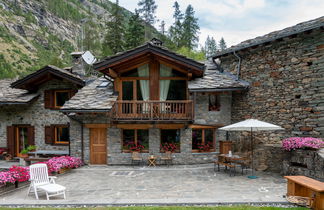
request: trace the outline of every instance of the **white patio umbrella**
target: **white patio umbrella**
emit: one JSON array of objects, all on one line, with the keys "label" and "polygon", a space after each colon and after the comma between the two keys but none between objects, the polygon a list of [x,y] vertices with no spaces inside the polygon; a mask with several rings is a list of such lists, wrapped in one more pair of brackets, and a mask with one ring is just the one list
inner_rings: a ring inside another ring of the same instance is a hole
[{"label": "white patio umbrella", "polygon": [[258,178],[254,175],[253,164],[253,131],[266,131],[279,130],[283,130],[285,129],[281,127],[276,125],[261,121],[254,119],[249,119],[233,124],[223,127],[219,128],[219,130],[232,131],[250,131],[251,133],[251,156],[252,172],[252,176],[249,176],[249,178]]}]

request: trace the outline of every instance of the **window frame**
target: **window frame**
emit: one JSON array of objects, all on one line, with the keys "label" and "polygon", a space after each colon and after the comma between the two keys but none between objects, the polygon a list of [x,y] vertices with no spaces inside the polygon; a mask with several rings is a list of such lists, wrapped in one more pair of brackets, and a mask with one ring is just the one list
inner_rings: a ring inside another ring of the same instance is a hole
[{"label": "window frame", "polygon": [[181,129],[179,128],[160,128],[160,153],[165,153],[165,151],[163,151],[162,146],[162,130],[178,130],[180,134],[179,135],[180,140],[179,141],[179,149],[172,153],[181,153]]},{"label": "window frame", "polygon": [[[206,136],[205,134],[205,130],[208,129],[212,130],[213,134],[213,149],[212,149],[208,151],[199,151],[199,149],[195,149],[191,148],[192,149],[192,153],[206,153],[215,152],[216,150],[216,128],[214,127],[198,127],[194,126],[196,127],[192,128],[192,132],[194,130],[201,130],[202,132],[202,141],[201,143],[205,144],[206,141],[205,136]],[[193,141],[193,136],[192,138],[192,143]]]},{"label": "window frame", "polygon": [[[141,128],[131,128],[133,129],[127,128],[123,128],[121,129],[122,133],[121,131],[121,141],[122,139],[121,147],[122,153],[130,153],[132,152],[128,149],[124,149],[123,146],[124,148],[124,133],[123,131],[126,130],[134,130],[134,142],[137,146],[138,140],[138,130],[147,130],[148,132],[148,138],[149,136],[149,129]],[[149,148],[143,150],[139,153],[149,153]]]},{"label": "window frame", "polygon": [[[63,106],[58,106],[57,103],[57,99],[56,94],[59,93],[68,93],[68,97],[69,99],[67,101],[71,98],[71,90],[54,90],[54,95],[53,93],[54,99],[54,104],[53,104],[55,109],[60,109],[60,108],[64,106],[62,105]],[[65,105],[66,100],[64,103]]]},{"label": "window frame", "polygon": [[58,141],[58,131],[57,129],[61,128],[65,128],[69,129],[69,125],[53,125],[54,129],[54,139],[53,143],[56,145],[66,145],[70,143],[70,135],[68,141]]}]

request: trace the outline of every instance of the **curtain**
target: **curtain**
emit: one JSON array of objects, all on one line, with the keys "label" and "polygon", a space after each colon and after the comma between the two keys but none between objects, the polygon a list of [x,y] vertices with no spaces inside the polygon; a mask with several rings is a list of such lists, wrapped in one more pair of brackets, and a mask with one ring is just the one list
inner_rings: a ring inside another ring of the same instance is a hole
[{"label": "curtain", "polygon": [[[160,80],[160,101],[166,101],[168,95],[170,83],[170,80]],[[169,67],[162,64],[160,64],[160,76],[163,77],[171,77],[172,75],[172,69]]]},{"label": "curtain", "polygon": [[[149,80],[140,80],[140,88],[143,99],[145,101],[149,100],[149,92],[150,94],[149,86]],[[149,77],[149,68],[148,64],[146,64],[139,67],[138,68],[138,73],[139,77]]]}]

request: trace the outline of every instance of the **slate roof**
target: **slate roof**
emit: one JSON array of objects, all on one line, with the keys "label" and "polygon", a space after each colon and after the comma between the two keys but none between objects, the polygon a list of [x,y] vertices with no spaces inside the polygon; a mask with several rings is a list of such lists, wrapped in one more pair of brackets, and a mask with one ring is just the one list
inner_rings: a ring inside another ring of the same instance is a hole
[{"label": "slate roof", "polygon": [[70,81],[77,84],[81,86],[83,86],[85,85],[85,81],[79,76],[68,71],[64,69],[62,69],[52,65],[47,65],[39,70],[26,76],[25,77],[14,82],[11,85],[12,88],[17,88],[26,89],[25,84],[29,83],[27,82],[35,83],[35,79],[39,77],[44,76],[49,73],[60,77]]},{"label": "slate roof", "polygon": [[314,29],[319,28],[324,26],[324,16],[308,21],[300,23],[296,25],[280,30],[272,32],[268,34],[244,41],[223,51],[216,53],[213,57],[215,58],[226,55],[235,51],[239,51],[243,49],[255,46],[280,39],[293,35],[304,32]]},{"label": "slate roof", "polygon": [[0,105],[7,104],[27,104],[29,103],[39,95],[40,94],[34,93],[28,93],[28,91],[19,89],[11,88],[10,85],[14,80],[10,79],[3,79],[5,80],[0,80]]},{"label": "slate roof", "polygon": [[163,55],[179,61],[185,64],[190,65],[198,69],[202,72],[203,72],[205,67],[203,63],[194,60],[186,57],[184,56],[171,51],[165,47],[156,45],[150,42],[148,42],[144,44],[135,48],[122,52],[118,53],[115,55],[104,58],[104,59],[93,64],[95,70],[96,69],[97,70],[103,67],[111,64],[121,60],[125,58],[131,57],[143,52],[151,52]]},{"label": "slate roof", "polygon": [[[86,86],[81,89],[67,102],[64,105],[60,110],[64,112],[77,111],[97,111],[102,112],[109,111],[114,103],[117,99],[117,95],[114,95],[113,84],[106,79],[104,77],[100,77],[90,82]],[[109,82],[106,87],[98,87],[102,82]]]},{"label": "slate roof", "polygon": [[233,90],[239,90],[248,88],[249,84],[248,82],[241,80],[237,80],[237,78],[233,75],[227,72],[222,72],[218,71],[216,65],[210,60],[209,60],[205,62],[206,68],[204,76],[205,77],[199,78],[197,78],[191,81],[189,81],[189,91],[194,92],[212,91]]}]

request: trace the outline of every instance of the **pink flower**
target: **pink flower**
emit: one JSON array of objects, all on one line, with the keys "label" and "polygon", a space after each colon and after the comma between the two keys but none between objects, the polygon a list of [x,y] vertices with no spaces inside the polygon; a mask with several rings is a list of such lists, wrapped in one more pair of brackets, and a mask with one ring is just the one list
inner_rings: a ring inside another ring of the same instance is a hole
[{"label": "pink flower", "polygon": [[282,142],[282,146],[285,150],[289,151],[301,148],[307,148],[318,149],[324,147],[324,142],[322,139],[310,137],[289,137],[291,138],[284,139]]}]

